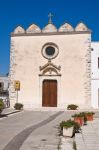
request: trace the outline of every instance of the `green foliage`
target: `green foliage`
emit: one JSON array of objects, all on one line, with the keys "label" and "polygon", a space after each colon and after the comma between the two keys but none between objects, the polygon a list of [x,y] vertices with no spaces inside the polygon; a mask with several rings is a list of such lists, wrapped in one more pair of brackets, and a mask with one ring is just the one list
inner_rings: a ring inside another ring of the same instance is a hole
[{"label": "green foliage", "polygon": [[80,129],[81,130],[80,126],[81,125],[76,122],[74,122],[74,133],[79,133]]},{"label": "green foliage", "polygon": [[72,117],[76,118],[75,117],[79,118],[83,118],[84,120],[84,126],[85,124],[86,126],[87,122],[86,112],[82,112],[78,114],[74,114]]},{"label": "green foliage", "polygon": [[79,114],[75,114],[71,116],[73,117],[84,117],[84,114],[80,113]]},{"label": "green foliage", "polygon": [[80,125],[72,120],[70,119],[71,120],[63,121],[61,122],[60,125],[61,130],[63,130],[63,127],[67,128],[74,127],[74,132],[78,132],[80,129]]},{"label": "green foliage", "polygon": [[4,103],[2,99],[0,99],[0,113],[1,113],[5,106],[4,107]]},{"label": "green foliage", "polygon": [[87,122],[86,112],[82,112],[80,113],[84,118],[84,124],[88,123]]},{"label": "green foliage", "polygon": [[93,112],[86,112],[84,113],[88,116],[95,115],[95,113]]},{"label": "green foliage", "polygon": [[69,120],[65,121],[62,121],[60,124],[60,128],[63,129],[63,127],[68,128],[72,127],[73,125],[74,127],[74,123],[73,122],[75,121]]},{"label": "green foliage", "polygon": [[77,110],[78,106],[79,105],[71,104],[67,106],[67,109],[70,110]]},{"label": "green foliage", "polygon": [[16,103],[14,106],[14,107],[16,110],[20,110],[23,109],[23,104],[20,103]]}]

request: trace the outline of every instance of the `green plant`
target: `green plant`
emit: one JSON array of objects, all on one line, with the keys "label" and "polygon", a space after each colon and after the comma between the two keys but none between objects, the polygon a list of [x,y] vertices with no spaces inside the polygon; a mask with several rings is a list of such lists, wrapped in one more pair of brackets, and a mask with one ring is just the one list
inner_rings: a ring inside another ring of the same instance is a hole
[{"label": "green plant", "polygon": [[93,112],[86,112],[85,111],[86,115],[91,116],[91,115],[95,115],[95,113]]},{"label": "green plant", "polygon": [[67,109],[70,110],[77,110],[78,106],[79,105],[71,104],[67,106]]},{"label": "green plant", "polygon": [[82,112],[78,114],[75,114],[71,117],[78,118],[83,118],[84,122],[84,126],[85,125],[87,124],[87,120],[86,113],[84,112]]},{"label": "green plant", "polygon": [[63,121],[60,123],[60,127],[62,131],[63,127],[68,128],[72,127],[73,125],[74,127],[74,121],[70,120],[66,120],[68,121]]},{"label": "green plant", "polygon": [[81,129],[80,124],[78,124],[78,123],[74,121],[74,135],[75,133],[79,133],[79,132]]},{"label": "green plant", "polygon": [[75,133],[76,132],[80,130],[80,125],[74,121],[70,119],[71,120],[63,121],[60,123],[60,125],[61,130],[64,128],[62,127],[69,128],[73,126],[74,126]]},{"label": "green plant", "polygon": [[86,112],[82,112],[80,113],[84,118],[84,125],[88,124],[87,123],[87,121]]},{"label": "green plant", "polygon": [[77,114],[72,115],[72,117],[83,117],[85,116],[81,113]]},{"label": "green plant", "polygon": [[0,113],[1,113],[5,106],[4,107],[4,103],[2,99],[0,99]]},{"label": "green plant", "polygon": [[14,106],[15,109],[17,110],[21,110],[23,108],[23,104],[19,103],[16,103]]}]

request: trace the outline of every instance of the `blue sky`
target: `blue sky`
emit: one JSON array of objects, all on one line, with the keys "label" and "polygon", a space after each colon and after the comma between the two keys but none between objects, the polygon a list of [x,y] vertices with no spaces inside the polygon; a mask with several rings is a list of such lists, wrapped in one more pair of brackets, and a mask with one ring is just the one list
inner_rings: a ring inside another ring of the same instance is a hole
[{"label": "blue sky", "polygon": [[30,24],[35,23],[41,27],[42,29],[48,22],[48,15],[50,11],[53,15],[53,23],[58,27],[65,22],[71,23],[74,27],[81,21],[82,21],[93,31],[92,35],[92,39],[95,41],[99,41],[99,0],[51,0],[0,0],[0,74],[5,74],[9,72],[9,55],[10,47],[10,34],[14,29],[17,25],[21,25],[26,29]]}]

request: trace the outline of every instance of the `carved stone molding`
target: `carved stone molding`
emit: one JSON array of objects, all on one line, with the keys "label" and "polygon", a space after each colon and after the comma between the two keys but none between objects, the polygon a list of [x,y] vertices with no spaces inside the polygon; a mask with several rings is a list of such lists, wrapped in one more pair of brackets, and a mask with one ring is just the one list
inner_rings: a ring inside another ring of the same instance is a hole
[{"label": "carved stone molding", "polygon": [[41,73],[39,74],[42,75],[62,75],[60,74],[61,66],[58,66],[54,65],[49,59],[48,63],[43,66],[40,66],[39,68]]}]

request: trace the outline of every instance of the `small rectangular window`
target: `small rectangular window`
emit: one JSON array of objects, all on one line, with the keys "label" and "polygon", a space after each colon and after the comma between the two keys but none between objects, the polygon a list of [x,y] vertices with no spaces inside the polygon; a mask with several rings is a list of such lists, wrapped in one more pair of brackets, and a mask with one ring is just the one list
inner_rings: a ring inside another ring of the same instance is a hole
[{"label": "small rectangular window", "polygon": [[4,87],[4,83],[2,82],[0,82],[0,91],[3,91]]},{"label": "small rectangular window", "polygon": [[98,58],[98,69],[99,67],[99,56]]},{"label": "small rectangular window", "polygon": [[0,89],[2,87],[2,83],[0,81]]}]

